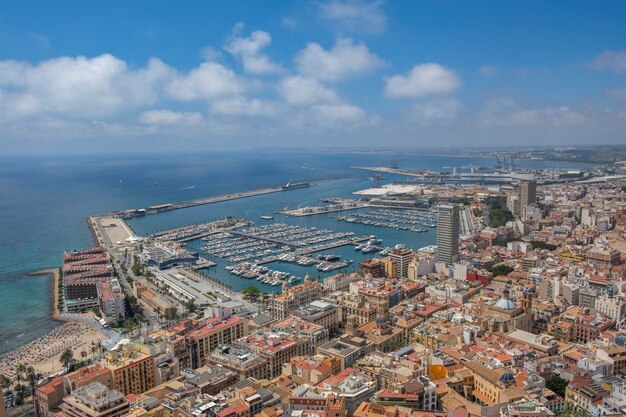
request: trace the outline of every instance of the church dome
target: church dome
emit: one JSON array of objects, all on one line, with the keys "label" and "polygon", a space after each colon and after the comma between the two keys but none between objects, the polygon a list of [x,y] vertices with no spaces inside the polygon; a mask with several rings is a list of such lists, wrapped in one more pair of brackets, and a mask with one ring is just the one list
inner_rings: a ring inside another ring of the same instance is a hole
[{"label": "church dome", "polygon": [[513,310],[517,307],[515,302],[509,299],[501,298],[496,304],[497,307],[501,309],[509,310]]},{"label": "church dome", "polygon": [[509,372],[505,372],[500,376],[499,380],[504,383],[507,384],[514,382],[515,380],[514,376]]}]

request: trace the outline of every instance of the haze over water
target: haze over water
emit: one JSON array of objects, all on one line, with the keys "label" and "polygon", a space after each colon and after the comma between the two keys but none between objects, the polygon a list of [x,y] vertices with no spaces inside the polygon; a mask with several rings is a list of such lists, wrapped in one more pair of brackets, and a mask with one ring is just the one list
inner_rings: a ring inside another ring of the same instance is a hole
[{"label": "haze over water", "polygon": [[[28,272],[60,266],[62,252],[92,246],[94,242],[85,220],[90,215],[121,209],[135,208],[284,184],[289,181],[308,181],[338,177],[350,177],[342,180],[323,183],[314,187],[187,209],[133,220],[130,225],[140,234],[230,215],[249,218],[259,224],[259,214],[271,214],[285,206],[314,205],[322,197],[350,197],[353,191],[372,186],[371,173],[350,169],[352,165],[374,166],[387,165],[391,159],[396,160],[401,168],[418,168],[440,170],[444,167],[475,165],[493,166],[495,161],[479,158],[459,158],[447,156],[370,154],[255,152],[227,152],[187,155],[95,156],[0,158],[0,354],[30,341],[56,326],[49,318],[50,300],[50,281],[48,277],[28,277]],[[421,234],[378,228],[374,232],[385,239],[385,246],[403,242],[412,247],[419,247],[434,243],[434,231]],[[276,220],[337,230],[353,230],[358,234],[367,233],[369,229],[336,221],[333,214],[300,219],[280,218]],[[572,166],[564,163],[536,161],[518,161],[520,165],[550,168]],[[358,262],[358,254],[346,247],[341,254]],[[383,183],[399,178],[387,175]]]}]

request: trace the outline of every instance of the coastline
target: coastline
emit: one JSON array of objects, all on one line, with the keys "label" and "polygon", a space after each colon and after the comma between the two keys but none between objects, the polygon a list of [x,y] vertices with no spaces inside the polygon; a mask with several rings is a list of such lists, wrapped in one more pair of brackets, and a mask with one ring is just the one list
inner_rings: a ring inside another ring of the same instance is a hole
[{"label": "coastline", "polygon": [[32,272],[27,275],[32,276],[39,276],[46,275],[52,277],[51,303],[50,310],[50,315],[51,319],[56,321],[63,322],[69,321],[59,314],[58,304],[59,296],[58,292],[60,276],[58,268],[49,268],[51,269],[46,269]]},{"label": "coastline", "polygon": [[106,336],[94,323],[63,317],[59,311],[59,284],[60,276],[58,267],[29,272],[27,276],[41,276],[46,275],[52,277],[51,305],[50,316],[53,321],[60,322],[59,326],[44,334],[40,335],[35,339],[0,355],[0,372],[14,379],[18,363],[31,366],[46,376],[54,375],[63,370],[59,358],[65,349],[72,349],[75,358],[88,358],[93,346],[105,340]]}]

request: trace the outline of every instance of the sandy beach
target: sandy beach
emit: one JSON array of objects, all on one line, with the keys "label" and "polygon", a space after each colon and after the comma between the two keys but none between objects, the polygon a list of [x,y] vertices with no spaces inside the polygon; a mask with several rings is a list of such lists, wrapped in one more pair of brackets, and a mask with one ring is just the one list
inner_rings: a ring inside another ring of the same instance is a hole
[{"label": "sandy beach", "polygon": [[63,369],[59,359],[63,351],[68,348],[72,349],[75,360],[80,361],[91,357],[91,343],[106,339],[95,325],[86,322],[72,321],[66,323],[34,341],[5,354],[0,357],[0,373],[14,379],[16,367],[20,364],[33,367],[39,372],[45,375],[51,375]]}]

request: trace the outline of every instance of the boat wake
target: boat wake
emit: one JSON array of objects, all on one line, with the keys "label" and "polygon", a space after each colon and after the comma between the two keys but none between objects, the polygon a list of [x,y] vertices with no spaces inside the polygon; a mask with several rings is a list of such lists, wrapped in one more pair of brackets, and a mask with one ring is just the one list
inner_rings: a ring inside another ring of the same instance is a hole
[{"label": "boat wake", "polygon": [[192,186],[190,186],[179,188],[179,190],[185,190],[197,188],[196,187],[195,185]]}]

